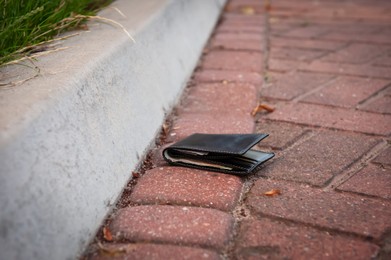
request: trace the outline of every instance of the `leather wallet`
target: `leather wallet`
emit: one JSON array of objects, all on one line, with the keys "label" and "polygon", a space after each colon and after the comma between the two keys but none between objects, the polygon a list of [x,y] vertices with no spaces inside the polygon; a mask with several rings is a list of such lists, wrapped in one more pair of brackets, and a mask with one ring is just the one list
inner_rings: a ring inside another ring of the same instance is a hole
[{"label": "leather wallet", "polygon": [[171,164],[201,169],[241,175],[249,174],[257,168],[261,164],[274,157],[274,153],[266,152],[250,149],[269,135],[267,134],[203,134],[197,133],[177,142],[163,150],[163,156],[166,161]]}]

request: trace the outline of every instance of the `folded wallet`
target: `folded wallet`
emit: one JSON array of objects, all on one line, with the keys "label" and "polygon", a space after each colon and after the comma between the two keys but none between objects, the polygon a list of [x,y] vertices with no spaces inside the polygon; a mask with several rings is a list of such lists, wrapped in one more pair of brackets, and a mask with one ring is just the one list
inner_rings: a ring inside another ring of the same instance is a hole
[{"label": "folded wallet", "polygon": [[269,135],[267,134],[203,134],[197,133],[177,142],[163,150],[163,157],[169,164],[196,168],[206,170],[243,175],[248,174],[255,170],[261,164],[274,157],[274,153],[269,153],[251,149],[256,144]]}]

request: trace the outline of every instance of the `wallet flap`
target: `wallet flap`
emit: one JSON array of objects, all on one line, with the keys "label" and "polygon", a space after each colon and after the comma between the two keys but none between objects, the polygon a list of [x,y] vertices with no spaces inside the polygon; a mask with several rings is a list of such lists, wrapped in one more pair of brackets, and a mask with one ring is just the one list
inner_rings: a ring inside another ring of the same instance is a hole
[{"label": "wallet flap", "polygon": [[181,149],[195,151],[215,153],[231,155],[241,155],[245,153],[252,147],[263,139],[269,135],[267,134],[204,134],[196,133],[168,147],[168,149]]}]

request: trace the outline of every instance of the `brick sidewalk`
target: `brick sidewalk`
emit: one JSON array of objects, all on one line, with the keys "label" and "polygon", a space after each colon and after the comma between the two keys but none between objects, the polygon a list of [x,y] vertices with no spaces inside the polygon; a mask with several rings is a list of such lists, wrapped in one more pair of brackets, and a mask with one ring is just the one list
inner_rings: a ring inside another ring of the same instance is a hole
[{"label": "brick sidewalk", "polygon": [[[88,259],[259,259],[321,259],[391,259],[391,26],[391,2],[386,0],[361,0],[353,1],[273,0],[270,5],[260,0],[233,0],[227,5],[182,101],[172,116],[172,122],[165,126],[162,147],[195,132],[216,133],[269,133],[270,137],[262,145],[262,150],[273,150],[277,155],[255,174],[244,178],[236,176],[167,165],[161,158],[161,148],[154,149],[145,164],[145,172],[132,187],[123,194],[119,207],[107,221],[104,238],[101,231],[95,243],[91,245]],[[260,96],[260,102],[275,108],[273,112],[260,111],[254,118],[251,114]],[[281,194],[269,197],[263,194],[273,189],[281,190]]]}]

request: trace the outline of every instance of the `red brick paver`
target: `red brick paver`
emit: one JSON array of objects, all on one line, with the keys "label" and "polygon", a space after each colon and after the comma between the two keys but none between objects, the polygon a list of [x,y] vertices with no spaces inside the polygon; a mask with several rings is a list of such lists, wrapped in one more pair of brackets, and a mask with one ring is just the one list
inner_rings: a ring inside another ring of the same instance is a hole
[{"label": "red brick paver", "polygon": [[131,241],[143,241],[172,243],[176,243],[184,245],[195,245],[220,249],[230,240],[231,232],[233,225],[233,219],[229,214],[213,209],[179,206],[154,205],[152,206],[137,206],[121,209],[115,217],[110,226],[111,232],[115,235],[116,239],[125,239]]},{"label": "red brick paver", "polygon": [[[386,80],[351,77],[340,77],[330,84],[310,95],[304,98],[303,101],[313,103],[336,106],[345,107],[349,108],[354,107],[368,98],[372,95],[380,90],[391,82]],[[339,95],[335,95],[336,92]]]},{"label": "red brick paver", "polygon": [[280,122],[268,121],[260,121],[257,125],[257,132],[262,133],[274,133],[258,145],[264,147],[269,147],[280,150],[294,143],[296,140],[304,135],[304,133],[308,132],[308,129],[304,127],[292,124]]},{"label": "red brick paver", "polygon": [[365,112],[356,113],[356,111],[333,107],[299,103],[288,103],[286,104],[281,104],[276,112],[271,114],[268,118],[274,120],[298,123],[307,125],[318,126],[370,134],[388,136],[391,132],[391,115],[376,114]]},{"label": "red brick paver", "polygon": [[347,191],[374,196],[381,197],[387,199],[391,199],[391,169],[384,168],[380,166],[372,165],[363,169],[357,173],[350,179],[341,185],[338,189],[343,191]]},{"label": "red brick paver", "polygon": [[175,246],[171,245],[153,244],[145,244],[141,243],[135,244],[111,244],[103,245],[94,252],[91,258],[93,260],[109,260],[137,259],[142,260],[146,259],[153,260],[169,259],[176,260],[196,260],[200,259],[211,260],[218,260],[222,258],[215,252],[210,250],[191,247]]},{"label": "red brick paver", "polygon": [[325,74],[310,73],[302,72],[292,72],[287,74],[274,73],[270,74],[268,80],[268,84],[263,87],[261,91],[262,97],[274,98],[284,100],[290,100],[296,97],[314,89],[326,83],[331,80],[333,76]]},{"label": "red brick paver", "polygon": [[391,147],[389,147],[389,148],[385,150],[373,160],[373,162],[386,165],[390,165],[391,167]]},{"label": "red brick paver", "polygon": [[203,63],[203,68],[208,69],[214,69],[237,70],[241,71],[243,70],[251,72],[261,72],[263,68],[263,62],[262,64],[263,59],[262,54],[257,52],[248,52],[236,51],[236,52],[224,50],[217,50],[208,53],[205,55]]},{"label": "red brick paver", "polygon": [[211,82],[228,83],[235,82],[244,83],[248,83],[258,87],[260,87],[263,81],[261,74],[256,72],[236,71],[213,70],[204,70],[195,73],[195,80],[199,82]]},{"label": "red brick paver", "polygon": [[[290,1],[284,0],[229,0],[181,100],[164,126],[159,145],[153,148],[139,172],[138,178],[130,183],[119,204],[120,209],[114,211],[104,226],[113,234],[113,240],[100,233],[91,247],[90,259],[391,259],[391,28],[391,2],[386,0],[333,1],[305,0]],[[257,171],[247,177],[169,166],[162,158],[161,151],[173,142],[197,132],[208,133],[269,133],[270,137],[262,141],[255,149],[275,151],[276,156]],[[263,110],[254,116],[250,113],[259,102],[275,109]],[[277,190],[273,195],[265,196],[273,190]]]},{"label": "red brick paver", "polygon": [[225,174],[209,172],[178,167],[159,167],[146,172],[145,176],[141,179],[131,195],[131,199],[134,203],[149,204],[169,204],[193,206],[198,206],[214,208],[226,211],[232,210],[239,198],[242,188],[242,180],[238,177]]},{"label": "red brick paver", "polygon": [[[391,227],[391,201],[384,201],[347,194],[343,194],[334,192],[327,192],[316,188],[312,188],[307,185],[292,184],[287,182],[259,179],[249,193],[248,204],[254,212],[254,214],[261,216],[265,215],[310,224],[315,226],[347,232],[365,236],[373,237],[378,239],[382,236],[384,231]],[[281,191],[281,195],[277,195],[272,197],[265,196],[264,193],[273,189],[277,189]]]},{"label": "red brick paver", "polygon": [[376,138],[350,133],[340,133],[333,131],[321,131],[313,133],[305,139],[299,140],[296,145],[282,154],[274,162],[273,167],[269,167],[262,172],[262,174],[269,177],[287,180],[291,180],[309,183],[318,186],[322,186],[329,181],[335,176],[370,150],[378,141]]},{"label": "red brick paver", "polygon": [[263,218],[259,220],[244,221],[239,231],[238,244],[236,250],[236,257],[239,259],[369,259],[377,253],[378,249],[377,245],[340,235],[333,235],[326,231],[317,230],[306,226],[281,222]]}]

